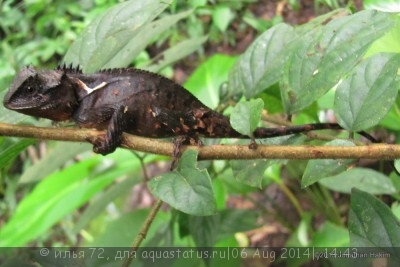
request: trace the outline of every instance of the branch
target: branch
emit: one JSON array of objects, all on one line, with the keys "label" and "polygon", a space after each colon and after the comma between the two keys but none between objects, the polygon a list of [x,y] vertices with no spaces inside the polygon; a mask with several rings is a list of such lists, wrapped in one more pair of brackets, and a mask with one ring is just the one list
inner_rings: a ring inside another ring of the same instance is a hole
[{"label": "branch", "polygon": [[[371,144],[367,145],[349,147],[343,146],[281,146],[259,145],[257,149],[250,149],[245,145],[214,145],[201,147],[193,146],[187,146],[187,148],[199,150],[199,159],[203,160],[222,159],[258,159],[262,158],[275,159],[336,159],[353,158],[376,159],[395,159],[400,158],[400,145],[384,144]],[[87,140],[92,139],[99,135],[103,135],[106,132],[87,129],[57,128],[48,128],[0,123],[0,136],[9,136],[47,140],[54,140],[80,142],[87,142]],[[140,137],[124,133],[122,140],[122,147],[138,151],[169,156],[173,154],[173,143],[162,141],[155,139]]]},{"label": "branch", "polygon": [[[150,227],[154,220],[163,202],[159,199],[153,206],[145,220],[141,228],[132,245],[129,254],[132,256],[133,252],[137,251],[142,242],[145,238],[146,237]],[[124,261],[122,267],[128,267],[131,263],[133,257],[126,257]]]}]

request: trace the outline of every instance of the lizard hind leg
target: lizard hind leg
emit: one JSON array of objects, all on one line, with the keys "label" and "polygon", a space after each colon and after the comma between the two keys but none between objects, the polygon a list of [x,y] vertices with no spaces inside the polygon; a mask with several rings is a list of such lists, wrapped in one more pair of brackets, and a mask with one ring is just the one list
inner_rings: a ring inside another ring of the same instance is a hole
[{"label": "lizard hind leg", "polygon": [[177,167],[178,163],[183,151],[183,146],[188,145],[193,145],[202,146],[204,145],[202,141],[197,137],[199,136],[189,136],[181,135],[173,139],[173,157],[170,168],[171,171],[175,169]]},{"label": "lizard hind leg", "polygon": [[200,126],[202,126],[202,122],[198,120],[193,110],[185,112],[162,108],[156,106],[152,106],[151,108],[153,115],[159,122],[176,135],[173,141],[173,152],[172,156],[173,158],[170,169],[171,170],[175,169],[181,156],[183,146],[188,145],[193,145],[202,146],[203,144],[199,138],[196,129]]}]

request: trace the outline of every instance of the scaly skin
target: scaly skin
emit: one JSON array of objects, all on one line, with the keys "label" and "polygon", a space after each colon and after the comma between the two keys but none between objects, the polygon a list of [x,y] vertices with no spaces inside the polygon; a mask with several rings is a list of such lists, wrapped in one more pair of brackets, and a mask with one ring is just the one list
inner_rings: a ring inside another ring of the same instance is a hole
[{"label": "scaly skin", "polygon": [[[140,136],[157,138],[176,137],[174,157],[178,157],[180,145],[192,139],[199,144],[199,136],[214,138],[250,138],[235,131],[230,125],[229,118],[208,108],[184,88],[176,83],[157,74],[132,68],[106,70],[97,72],[93,74],[83,74],[78,68],[66,67],[65,65],[54,70],[37,70],[31,67],[24,68],[18,74],[4,99],[4,106],[12,110],[29,115],[46,118],[56,121],[73,120],[81,127],[106,130],[106,135],[96,140],[91,140],[94,145],[94,151],[104,155],[112,152],[120,145],[122,133],[125,132]],[[341,129],[338,124],[320,124],[275,128],[257,128],[253,134],[253,138],[266,138],[323,129]]]}]

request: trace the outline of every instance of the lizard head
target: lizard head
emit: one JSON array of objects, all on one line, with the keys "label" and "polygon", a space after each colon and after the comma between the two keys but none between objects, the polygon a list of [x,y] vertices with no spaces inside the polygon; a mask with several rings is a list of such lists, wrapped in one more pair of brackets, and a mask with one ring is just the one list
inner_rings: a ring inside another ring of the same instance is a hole
[{"label": "lizard head", "polygon": [[41,71],[29,66],[24,68],[18,73],[4,99],[3,103],[6,108],[28,115],[46,118],[56,121],[61,121],[70,119],[78,104],[73,88],[73,84],[63,70],[51,70]]}]

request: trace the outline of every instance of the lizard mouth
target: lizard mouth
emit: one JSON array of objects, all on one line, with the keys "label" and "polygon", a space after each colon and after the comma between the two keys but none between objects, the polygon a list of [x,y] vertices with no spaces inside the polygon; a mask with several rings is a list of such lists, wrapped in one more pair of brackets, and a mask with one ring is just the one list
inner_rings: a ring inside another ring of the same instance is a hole
[{"label": "lizard mouth", "polygon": [[47,104],[43,96],[41,95],[34,97],[30,98],[26,97],[27,98],[22,98],[17,95],[11,95],[7,94],[4,98],[3,103],[5,107],[14,110],[23,110],[38,109],[42,109],[43,105],[45,107],[50,106],[54,103],[51,103]]},{"label": "lizard mouth", "polygon": [[29,101],[9,101],[11,102],[4,103],[4,106],[10,109],[15,110],[27,110],[34,109],[47,110],[52,109],[57,106],[56,105],[55,103],[40,103],[40,102],[35,105]]},{"label": "lizard mouth", "polygon": [[40,107],[40,104],[36,105],[32,105],[32,103],[28,103],[28,101],[12,101],[8,102],[4,101],[4,106],[10,109],[15,110],[21,110],[32,109]]},{"label": "lizard mouth", "polygon": [[45,111],[49,110],[53,110],[57,105],[54,103],[48,103],[50,104],[46,104],[42,106],[38,106],[40,109]]}]

